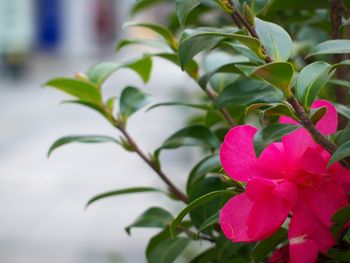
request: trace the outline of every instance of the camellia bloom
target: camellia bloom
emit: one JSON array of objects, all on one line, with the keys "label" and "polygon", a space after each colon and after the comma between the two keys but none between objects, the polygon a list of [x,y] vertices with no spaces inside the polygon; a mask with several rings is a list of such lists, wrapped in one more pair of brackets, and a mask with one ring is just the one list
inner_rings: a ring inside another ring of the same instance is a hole
[{"label": "camellia bloom", "polygon": [[[223,168],[228,175],[235,180],[246,183],[246,192],[235,196],[225,204],[220,215],[220,225],[226,237],[235,242],[252,242],[266,239],[277,231],[290,215],[291,219],[288,234],[289,241],[290,263],[311,263],[316,261],[319,252],[326,253],[335,243],[330,228],[332,224],[331,217],[340,209],[348,204],[347,194],[350,190],[350,173],[337,163],[327,168],[327,163],[331,155],[315,142],[305,129],[301,128],[283,137],[281,142],[277,142],[269,145],[257,159],[253,146],[253,138],[257,130],[254,126],[242,125],[231,129],[226,136],[220,150],[220,157]],[[316,126],[324,135],[329,135],[337,131],[337,113],[333,105],[326,101],[320,100],[313,103],[312,108],[327,107],[327,112],[318,122]],[[281,117],[280,122],[297,124],[293,119],[286,117]]]}]

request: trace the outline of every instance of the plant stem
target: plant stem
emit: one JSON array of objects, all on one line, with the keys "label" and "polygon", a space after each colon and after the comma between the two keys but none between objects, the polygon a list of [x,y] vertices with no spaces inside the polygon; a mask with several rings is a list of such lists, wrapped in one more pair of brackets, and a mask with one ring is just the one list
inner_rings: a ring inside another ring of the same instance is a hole
[{"label": "plant stem", "polygon": [[[342,0],[331,0],[331,11],[330,13],[332,25],[332,39],[343,39],[342,35],[340,31],[340,27],[342,22],[342,14],[344,14],[344,4]],[[345,87],[337,86],[335,90],[336,96],[336,101],[341,104],[346,105],[348,102],[348,89]],[[336,72],[336,78],[341,80],[345,80],[347,76],[347,68],[341,66]],[[333,57],[333,64],[336,64],[340,62],[345,59],[343,54],[335,54]],[[341,129],[345,127],[347,123],[347,119],[340,115],[339,122],[339,128]]]},{"label": "plant stem", "polygon": [[[229,125],[234,126],[235,126],[235,123],[233,119],[230,115],[226,108],[220,108],[220,111],[223,115],[229,124]],[[216,94],[215,94],[211,91],[208,89],[206,89],[205,92],[212,101],[215,102],[216,100]]]},{"label": "plant stem", "polygon": [[[311,121],[307,114],[296,98],[297,97],[293,96],[287,100],[291,104],[295,111],[300,121],[300,122],[306,130],[308,130],[311,135],[315,141],[331,154],[333,154],[337,149],[337,145],[334,143],[330,141],[323,135],[320,132]],[[343,160],[340,162],[342,166],[348,169],[350,169],[350,164],[347,160]]]},{"label": "plant stem", "polygon": [[[295,111],[299,119],[300,124],[309,132],[314,140],[326,150],[331,154],[334,154],[338,147],[337,145],[329,140],[323,135],[320,132],[312,122],[308,116],[306,112],[297,99],[293,94],[291,97],[287,99]],[[251,35],[259,40],[259,36],[256,33],[255,29],[249,24],[239,12],[235,8],[235,12],[246,28]],[[350,162],[345,159],[340,161],[340,164],[347,169],[350,170]],[[274,62],[273,58],[266,54],[267,56],[266,63]],[[266,51],[266,48],[262,44],[262,48]],[[334,1],[338,0],[331,0]]]},{"label": "plant stem", "polygon": [[123,124],[118,124],[116,126],[126,138],[129,144],[136,153],[151,167],[154,172],[156,172],[163,182],[167,185],[170,192],[180,200],[185,203],[188,203],[188,197],[180,190],[174,185],[161,169],[160,167],[159,167],[143,152],[130,135]]}]

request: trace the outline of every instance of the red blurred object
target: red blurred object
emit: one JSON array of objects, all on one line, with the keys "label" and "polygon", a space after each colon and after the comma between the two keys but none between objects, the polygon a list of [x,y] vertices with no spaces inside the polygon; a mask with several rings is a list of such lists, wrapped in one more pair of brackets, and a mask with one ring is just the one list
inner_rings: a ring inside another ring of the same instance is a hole
[{"label": "red blurred object", "polygon": [[104,45],[115,41],[116,35],[116,7],[115,0],[95,0],[95,23],[96,35],[97,41],[99,45]]}]

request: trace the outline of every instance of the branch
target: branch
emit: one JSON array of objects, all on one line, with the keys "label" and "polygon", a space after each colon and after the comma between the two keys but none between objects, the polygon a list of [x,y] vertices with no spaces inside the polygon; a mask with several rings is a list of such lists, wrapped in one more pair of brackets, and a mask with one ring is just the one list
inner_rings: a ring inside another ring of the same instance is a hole
[{"label": "branch", "polygon": [[164,173],[159,166],[155,164],[139,147],[130,135],[123,124],[117,124],[116,127],[120,130],[127,140],[132,149],[151,167],[154,172],[156,172],[163,182],[167,185],[170,192],[180,200],[185,203],[188,203],[188,197],[180,190],[176,187]]},{"label": "branch", "polygon": [[[342,21],[342,15],[345,12],[343,0],[331,0],[331,9],[330,13],[332,26],[332,39],[343,39],[340,29]],[[348,89],[345,87],[337,86],[335,91],[336,95],[336,101],[341,104],[346,105],[348,102]],[[341,80],[345,80],[347,76],[347,69],[344,67],[340,67],[336,72],[336,77]],[[345,59],[343,54],[335,54],[333,57],[333,64],[336,64],[340,62]],[[346,126],[347,122],[346,118],[340,116],[339,128],[343,128]]]},{"label": "branch", "polygon": [[[233,119],[230,115],[226,108],[220,108],[220,111],[223,115],[229,124],[229,125],[234,126],[235,126],[235,123]],[[206,88],[205,92],[212,101],[215,102],[216,100],[216,94],[215,94],[211,91],[207,89]]]},{"label": "branch", "polygon": [[[299,120],[300,124],[308,131],[314,140],[332,155],[337,150],[338,146],[329,140],[322,134],[320,132],[312,122],[308,116],[306,112],[297,99],[293,94],[291,97],[287,99],[295,111]],[[253,26],[249,24],[243,16],[235,9],[234,13],[239,17],[246,28],[251,35],[259,40],[260,40]],[[340,164],[347,169],[350,170],[350,162],[345,159],[341,161],[340,160]],[[269,63],[274,61],[272,57],[267,54],[266,53],[267,57],[266,62]],[[266,52],[266,49],[262,43],[262,47]],[[338,0],[331,0],[336,1]]]}]

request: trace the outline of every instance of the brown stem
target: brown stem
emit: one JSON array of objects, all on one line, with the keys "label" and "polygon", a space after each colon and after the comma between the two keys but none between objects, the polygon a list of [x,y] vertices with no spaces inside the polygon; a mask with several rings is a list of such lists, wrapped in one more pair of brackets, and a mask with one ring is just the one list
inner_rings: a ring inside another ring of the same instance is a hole
[{"label": "brown stem", "polygon": [[[300,104],[297,99],[293,96],[292,97],[288,99],[289,103],[291,104],[295,111],[300,121],[300,122],[303,126],[311,135],[315,141],[331,154],[335,154],[334,153],[337,149],[337,145],[330,141],[323,135],[320,132],[311,121],[304,109]],[[347,160],[343,160],[339,163],[345,168],[350,169],[350,164]]]},{"label": "brown stem", "polygon": [[[344,4],[342,0],[331,0],[331,11],[330,13],[332,25],[332,39],[342,39],[343,37],[340,30],[341,25],[342,21],[342,15],[345,11],[344,8]],[[345,87],[337,86],[335,91],[336,95],[336,101],[341,104],[346,105],[348,102],[348,89]],[[345,80],[347,76],[347,67],[340,67],[336,72],[336,78],[341,80]],[[336,64],[347,58],[342,54],[335,54],[333,57],[333,64]],[[347,125],[347,119],[342,116],[339,116],[339,128],[342,129]]]},{"label": "brown stem", "polygon": [[[230,115],[226,108],[220,108],[220,111],[223,115],[229,124],[229,125],[234,126],[235,124],[235,123],[233,119]],[[215,102],[216,100],[216,96],[213,92],[208,89],[206,89],[205,92],[212,101]]]},{"label": "brown stem", "polygon": [[[294,95],[287,99],[292,106],[296,113],[302,125],[311,135],[315,141],[331,154],[333,154],[338,149],[337,145],[330,141],[323,135],[320,132],[315,126],[310,119],[304,109]],[[256,33],[255,29],[246,21],[238,11],[234,12],[238,14],[239,19],[241,19],[244,25],[253,37],[260,38]],[[340,161],[341,165],[349,170],[350,170],[350,161],[346,159]],[[274,62],[273,58],[266,54],[268,58],[266,61],[267,63]],[[266,50],[266,48],[262,45],[263,49]],[[337,0],[331,0],[337,2]]]},{"label": "brown stem", "polygon": [[180,200],[184,202],[184,203],[188,203],[188,197],[180,190],[175,186],[158,166],[148,157],[146,155],[139,147],[130,135],[123,124],[120,124],[116,127],[120,130],[127,140],[129,144],[132,148],[158,175],[162,180],[168,187],[169,191]]}]

